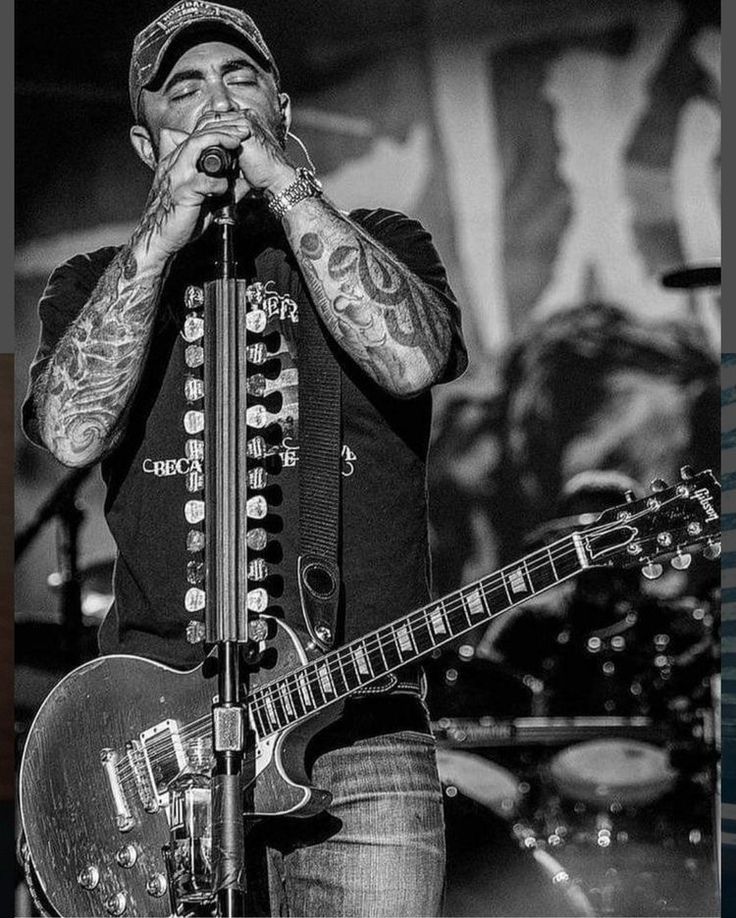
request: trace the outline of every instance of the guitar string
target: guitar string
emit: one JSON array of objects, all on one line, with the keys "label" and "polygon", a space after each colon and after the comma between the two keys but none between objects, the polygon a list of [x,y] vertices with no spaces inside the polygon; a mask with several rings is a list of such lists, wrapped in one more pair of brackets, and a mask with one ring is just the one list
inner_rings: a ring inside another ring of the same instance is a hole
[{"label": "guitar string", "polygon": [[[529,564],[525,558],[512,563],[472,584],[465,587],[448,597],[452,602],[446,604],[443,600],[437,600],[409,615],[403,621],[403,627],[414,629],[419,625],[429,626],[432,617],[439,611],[444,611],[447,616],[466,609],[466,597],[479,589],[489,586],[503,591],[510,600],[504,573],[517,571],[523,564],[528,576],[551,563],[554,571],[554,558],[559,562],[579,553],[571,536],[567,536],[529,556]],[[361,646],[369,654],[376,649],[382,652],[382,647],[391,647],[400,654],[396,641],[397,630],[394,624],[380,628],[351,645],[339,649],[294,671],[288,675],[259,687],[261,698],[253,700],[255,711],[269,716],[266,699],[267,692],[271,694],[270,700],[272,706],[275,699],[279,697],[279,692],[271,693],[271,687],[277,685],[291,692],[299,690],[298,680],[300,675],[304,675],[309,686],[320,685],[319,674],[313,671],[325,665],[331,677],[342,670],[341,658],[354,667],[355,660],[351,652],[351,646]],[[317,704],[314,709],[298,716],[289,726],[309,717],[317,710],[345,696],[337,694],[335,698],[326,700],[324,705]],[[610,522],[576,534],[589,536],[610,530]],[[618,521],[620,526],[626,525],[651,512],[653,508],[645,508],[637,514],[633,514],[626,520]],[[534,596],[580,572],[576,571],[558,579],[555,572],[556,582],[533,592]],[[400,658],[397,664],[390,666],[382,653],[386,669],[382,676],[406,664],[406,660]],[[507,610],[530,596],[511,602],[502,609],[492,613],[486,609],[490,618]],[[468,618],[467,623],[461,623],[460,634],[484,622],[471,623]],[[660,500],[660,508],[679,497],[675,495],[668,499]],[[434,647],[412,654],[414,658],[430,652]],[[440,645],[455,637],[456,633],[442,639]],[[265,734],[264,738],[283,728],[279,725],[275,730]],[[378,677],[372,675],[366,684]],[[337,669],[332,666],[333,662],[337,662]],[[345,694],[350,694],[356,689],[352,689]],[[308,678],[310,668],[312,677]],[[553,555],[554,548],[558,552]]]},{"label": "guitar string", "polygon": [[[249,706],[254,719],[257,713],[269,715],[265,695],[275,685],[298,692],[298,678],[302,674],[310,689],[320,684],[319,675],[315,671],[319,665],[326,665],[331,676],[342,669],[339,659],[341,655],[355,667],[355,661],[350,648],[356,645],[352,643],[333,651],[318,660],[311,661],[286,676],[258,687],[250,701]],[[521,561],[507,566],[465,587],[448,597],[452,602],[437,600],[409,614],[404,621],[404,626],[413,629],[423,624],[429,628],[432,618],[441,611],[448,617],[467,608],[462,593],[478,590],[494,581],[499,581],[492,588],[502,590],[505,597],[510,598],[501,575],[508,569],[516,569],[522,565]],[[383,626],[356,642],[370,658],[370,653],[385,646],[389,638],[398,652],[395,641],[391,636],[394,632],[391,626]],[[210,733],[211,715],[206,715],[189,723],[178,732],[183,743],[206,737]],[[538,556],[540,563],[525,564],[528,575],[550,566],[551,549],[569,541],[567,537],[529,557]],[[482,624],[483,620],[469,625],[467,619],[455,626],[448,621],[448,634],[434,647],[442,645],[465,631]],[[337,695],[323,704],[315,703],[313,710],[307,710],[287,725],[292,726],[355,691],[354,688],[343,695]],[[147,756],[149,763],[153,766],[164,763],[175,755],[169,744],[160,754],[154,751]],[[134,777],[135,769],[123,759],[116,770],[121,779]],[[577,555],[577,548],[567,548],[554,556],[558,563]],[[489,621],[524,600],[519,599],[486,616],[484,621]],[[375,679],[405,664],[403,660],[393,667],[389,667]],[[162,737],[146,741],[147,745],[160,744],[166,738]],[[536,592],[537,594],[562,582],[562,578]],[[259,739],[265,739],[277,732],[279,728],[263,734]],[[433,647],[429,647],[421,653],[430,653]],[[548,556],[542,563],[542,551]],[[336,669],[331,664],[336,662]]]},{"label": "guitar string", "polygon": [[[396,632],[394,624],[376,630],[353,644],[338,649],[315,661],[311,661],[288,675],[259,687],[254,694],[249,706],[255,719],[255,712],[269,716],[266,694],[271,694],[271,707],[277,698],[284,708],[280,693],[271,693],[271,687],[276,685],[290,692],[299,690],[298,678],[302,675],[310,688],[321,685],[320,676],[316,671],[319,666],[326,667],[331,677],[340,671],[344,684],[349,686],[344,674],[341,656],[355,667],[355,659],[351,652],[353,646],[361,646],[368,654],[377,648],[386,663],[381,646],[393,646],[394,651],[401,653],[396,644]],[[571,541],[573,536],[568,536],[529,556],[530,560],[536,557],[540,563],[529,564],[524,558],[512,563],[451,595],[454,604],[437,600],[408,615],[403,621],[402,627],[413,629],[424,624],[429,627],[432,618],[441,610],[447,616],[466,609],[464,594],[473,592],[495,580],[500,581],[492,588],[502,589],[510,599],[503,575],[506,571],[517,570],[524,566],[528,575],[552,563],[554,569],[555,556],[558,562],[579,554],[577,548],[565,548],[553,557],[553,549]],[[348,688],[347,692],[328,699],[323,690],[324,704],[316,703],[311,711],[303,704],[305,712],[286,724],[263,734],[259,739],[265,739],[287,726],[293,726],[333,703],[351,694],[356,690]],[[205,738],[210,732],[211,716],[205,716],[190,723],[178,732],[182,741],[190,742],[194,739]],[[484,622],[480,621],[473,624],[462,622],[458,632],[451,631],[435,648]],[[163,752],[149,756],[150,764],[158,764],[170,758],[172,754],[170,748]],[[588,537],[610,531],[610,523],[576,534]],[[619,526],[627,526],[653,510],[648,508],[624,520],[619,521]],[[520,599],[485,617],[489,621],[504,613],[524,599]],[[530,595],[536,595],[562,582],[580,571],[575,571]],[[133,769],[121,764],[119,772],[123,778],[133,775]],[[679,498],[678,494],[660,502],[658,509]],[[394,666],[389,667],[383,675],[406,664],[404,659]],[[412,655],[416,658],[430,652],[433,648],[429,647],[425,650]],[[368,683],[378,677],[372,676]],[[275,710],[277,723],[279,713]],[[333,668],[332,663],[337,663],[337,668]],[[264,718],[264,724],[271,725]]]},{"label": "guitar string", "polygon": [[[341,656],[345,656],[345,651],[349,648],[340,648],[331,655],[326,656],[317,661],[312,661],[301,669],[284,678],[275,680],[268,684],[259,688],[252,699],[251,706],[259,712],[268,714],[267,704],[264,697],[266,692],[272,686],[278,684],[283,688],[287,686],[292,677],[296,678],[301,671],[305,676],[305,680],[310,687],[318,685],[320,681],[319,674],[311,672],[312,680],[309,672],[310,668],[316,669],[320,665],[325,666],[332,677],[341,670],[343,680],[348,689],[347,693],[335,693],[335,697],[329,700],[323,690],[324,703],[316,704],[314,710],[310,711],[302,704],[305,709],[305,713],[296,717],[291,724],[287,722],[283,727],[295,725],[301,720],[306,719],[318,711],[347,695],[351,694],[356,689],[350,689],[344,675]],[[430,620],[427,616],[432,616],[439,611],[437,607],[441,606],[446,615],[450,615],[465,607],[463,594],[478,588],[484,581],[493,580],[499,580],[507,568],[486,577],[474,584],[464,588],[456,598],[460,601],[455,605],[450,604],[446,605],[440,600],[432,604],[433,608],[425,607],[409,615],[405,621],[404,627],[416,628],[420,624],[429,625]],[[385,647],[389,638],[394,651],[398,651],[395,640],[397,632],[393,626],[384,626],[373,634],[363,639],[359,642],[367,649],[373,642],[380,650],[382,643]],[[183,740],[190,741],[191,737],[204,738],[210,733],[208,725],[210,717],[203,717],[184,728],[180,731],[180,735]],[[520,561],[506,567],[518,569],[524,562],[528,574],[538,569],[543,565],[535,564],[530,566],[528,562]],[[171,758],[171,751],[168,749],[162,753],[151,757],[154,762]],[[545,564],[552,560],[552,549],[566,540],[561,540],[544,550],[548,557]],[[577,551],[566,551],[557,553],[557,562],[572,554],[577,554]],[[483,622],[479,622],[474,625],[462,623],[460,634]],[[490,615],[490,619],[507,611],[510,606],[505,607]],[[263,739],[284,728],[279,724],[276,730],[271,729],[271,733],[264,733]],[[420,656],[424,653],[430,652],[432,648],[428,647],[423,651],[417,652],[416,656]],[[454,633],[449,637],[442,640],[442,644],[458,635]],[[539,593],[556,584],[552,584],[534,592]],[[403,666],[406,661],[400,661],[393,669]],[[506,593],[505,581],[500,581],[498,588],[503,586]],[[335,661],[338,665],[336,670],[331,665]],[[605,527],[598,527],[598,531],[605,531]],[[638,517],[632,516],[629,521],[621,522],[630,522]],[[355,662],[353,657],[351,661],[352,666]],[[594,534],[590,530],[586,535]],[[272,696],[271,701],[272,708],[274,699]],[[276,719],[278,724],[278,716],[276,711]],[[574,574],[568,574],[566,579]],[[417,620],[411,622],[412,617]],[[648,511],[642,511],[642,515]]]},{"label": "guitar string", "polygon": [[[210,734],[209,717],[204,717],[194,721],[189,725],[181,730],[179,735],[183,741],[190,742],[192,738],[202,739],[206,738]],[[411,626],[416,627],[419,623],[428,625],[430,620],[427,615],[433,615],[438,611],[436,606],[444,604],[440,601],[434,603],[435,608],[425,608],[418,610],[414,613],[410,613],[406,620],[407,626],[412,618],[418,619]],[[318,661],[313,661],[304,667],[303,672],[308,675],[309,668],[320,663],[325,664],[332,675],[336,672],[329,664],[336,661],[340,670],[342,667],[339,655],[347,649],[345,648],[339,648],[333,655],[331,659],[325,657]],[[315,710],[311,711],[305,710],[304,714],[299,716],[290,724],[285,724],[284,727],[294,725],[301,720],[306,719],[330,704],[340,700],[342,696],[336,693],[335,697],[331,699],[327,699],[324,692],[325,699],[324,703],[315,706]],[[172,755],[170,747],[168,743],[161,753],[153,753],[149,755],[149,761],[154,764],[170,759]],[[391,626],[385,626],[379,630],[372,636],[377,646],[385,642],[385,638],[395,634]],[[252,704],[256,709],[263,711],[266,703],[257,697],[258,694],[262,694],[268,686],[264,686],[259,688],[254,696]],[[462,593],[458,596],[459,602],[456,606],[448,605],[443,610],[449,615],[465,608]],[[488,616],[490,620],[507,611],[511,607],[506,606],[493,613]],[[574,552],[566,551],[561,554],[558,551],[557,558],[558,562]],[[473,625],[462,623],[460,633],[472,629]],[[288,678],[281,680],[276,680],[268,685],[280,684],[282,686],[290,680]],[[264,739],[281,729],[283,729],[280,724],[276,730],[271,729],[271,733],[266,733],[260,738]],[[482,579],[489,580],[496,578],[503,572],[505,568],[501,571]],[[124,778],[133,772],[124,767],[120,769]],[[464,588],[464,590],[478,589],[482,581],[479,581],[477,584]],[[527,566],[527,572],[539,569],[542,565]],[[453,637],[458,636],[456,632],[447,637],[440,643],[445,643]],[[156,741],[160,746],[164,741],[163,737]],[[420,656],[425,652],[430,652],[431,648],[427,648],[427,650],[419,653]],[[360,642],[368,645],[368,641],[364,639]],[[401,661],[395,668],[403,665],[404,661]],[[395,650],[397,649],[392,637],[393,646]],[[353,689],[346,694],[352,694]],[[317,683],[311,682],[312,686]],[[574,575],[572,574],[566,576],[569,577]],[[306,682],[310,682],[309,677]],[[346,685],[348,681],[344,680]],[[540,590],[537,593],[544,591]]]},{"label": "guitar string", "polygon": [[[298,675],[303,674],[310,688],[320,684],[319,674],[309,671],[321,665],[327,668],[332,677],[339,671],[345,672],[342,667],[341,656],[347,661],[348,653],[353,645],[348,645],[304,666],[288,675],[258,688],[250,702],[250,707],[253,712],[264,713],[268,716],[268,707],[264,696],[274,684],[292,691],[298,689]],[[421,625],[429,626],[432,618],[441,610],[447,617],[467,608],[462,593],[456,597],[457,602],[445,604],[442,600],[436,601],[428,606],[409,614],[404,622],[404,626],[413,629]],[[381,650],[382,646],[386,646],[388,638],[398,653],[395,641],[396,632],[392,626],[385,626],[357,642],[369,653],[377,648]],[[179,736],[184,743],[208,736],[210,732],[211,716],[205,716],[194,721],[179,731]],[[349,690],[328,700],[323,690],[324,704],[316,703],[313,710],[305,709],[305,713],[296,717],[291,723],[283,726],[291,726],[321,710],[331,704],[352,693],[355,689]],[[500,577],[507,568],[500,570],[463,589],[463,592],[477,591],[485,581],[499,580],[494,589],[502,589],[508,599],[509,594]],[[467,620],[451,624],[449,635],[441,640],[440,645],[484,622],[470,624]],[[160,753],[154,752],[148,754],[148,761],[153,765],[161,764],[172,758],[170,743]],[[134,769],[123,764],[118,766],[118,773],[123,779],[133,775]],[[489,620],[505,612],[523,599],[487,615],[485,620]],[[526,565],[527,573],[532,573],[549,564],[549,558],[542,564]],[[573,549],[557,554],[556,558],[559,562],[578,553]],[[162,737],[149,741],[149,745],[161,745],[166,739]],[[560,583],[565,577],[536,592],[537,594]],[[264,739],[281,729],[281,725],[277,729],[263,735],[260,739]],[[406,661],[402,660],[388,671],[404,666]],[[414,657],[431,652],[432,646],[418,653]],[[521,562],[506,567],[513,568],[521,567]],[[355,665],[354,657],[350,654],[351,665]],[[332,667],[332,663],[337,663],[337,668]],[[347,686],[347,681],[343,674],[343,680]]]}]

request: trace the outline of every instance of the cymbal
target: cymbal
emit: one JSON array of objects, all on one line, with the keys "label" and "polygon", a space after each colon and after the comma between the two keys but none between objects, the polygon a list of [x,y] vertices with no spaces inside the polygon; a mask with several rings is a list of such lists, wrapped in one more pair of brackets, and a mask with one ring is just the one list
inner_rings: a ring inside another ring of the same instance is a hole
[{"label": "cymbal", "polygon": [[665,288],[678,289],[688,289],[721,286],[721,264],[703,264],[695,265],[691,264],[682,266],[666,272],[661,275],[661,283]]}]

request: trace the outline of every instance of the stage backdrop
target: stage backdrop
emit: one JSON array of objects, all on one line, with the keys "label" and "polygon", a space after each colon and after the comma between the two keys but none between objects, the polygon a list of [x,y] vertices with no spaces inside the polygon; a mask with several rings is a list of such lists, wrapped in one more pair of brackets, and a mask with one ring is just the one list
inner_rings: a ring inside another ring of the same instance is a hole
[{"label": "stage backdrop", "polygon": [[[439,488],[432,519],[443,588],[497,560],[505,536],[493,507],[499,458],[508,452],[511,365],[524,365],[517,349],[533,347],[531,335],[579,337],[577,324],[559,325],[559,315],[596,303],[604,310],[597,330],[643,341],[650,327],[666,352],[671,334],[684,344],[667,355],[673,409],[686,428],[669,451],[669,427],[660,423],[657,456],[672,467],[692,445],[692,406],[709,387],[719,351],[717,290],[669,291],[659,281],[662,272],[681,264],[719,260],[719,162],[720,32],[716,3],[530,0],[430,0],[426,3],[322,3],[307,11],[296,3],[248,4],[278,58],[284,48],[286,88],[294,87],[295,131],[306,145],[328,192],[342,208],[383,205],[417,216],[432,233],[462,305],[472,364],[465,378],[437,392],[437,447],[430,476]],[[18,98],[19,168],[17,278],[17,399],[21,397],[37,334],[35,303],[54,264],[78,251],[125,240],[146,197],[149,175],[128,147],[124,81],[130,44],[136,30],[167,3],[115,3],[116,33],[99,48],[73,48],[73,28],[53,39],[67,44],[82,73],[60,85],[21,73]],[[18,618],[53,618],[57,601],[45,581],[56,566],[52,528],[46,528],[17,566]],[[17,453],[17,525],[25,528],[63,472],[20,438]],[[86,564],[109,558],[114,551],[100,519],[101,488],[96,473],[80,491],[86,515],[81,552]],[[553,476],[556,482],[595,462],[615,461],[594,445],[577,449],[575,462]],[[596,420],[609,442],[630,422],[615,396],[609,414]],[[41,22],[42,3],[21,7],[21,36],[50,24]],[[706,434],[705,452],[717,426],[717,407],[706,400],[699,416]],[[563,420],[573,440],[580,432],[575,400],[567,400]],[[31,128],[40,119],[54,140],[53,157]],[[630,471],[643,476],[650,468],[637,458]],[[614,460],[622,467],[630,463],[624,452]],[[90,74],[89,54],[100,70]]]}]

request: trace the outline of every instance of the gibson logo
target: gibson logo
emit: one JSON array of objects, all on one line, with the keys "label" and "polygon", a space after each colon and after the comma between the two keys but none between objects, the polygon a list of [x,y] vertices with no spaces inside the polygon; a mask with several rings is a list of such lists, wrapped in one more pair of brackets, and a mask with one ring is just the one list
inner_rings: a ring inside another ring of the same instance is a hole
[{"label": "gibson logo", "polygon": [[713,498],[707,488],[701,488],[694,491],[694,496],[698,501],[706,513],[705,522],[718,520],[718,515],[713,507],[712,502]]}]

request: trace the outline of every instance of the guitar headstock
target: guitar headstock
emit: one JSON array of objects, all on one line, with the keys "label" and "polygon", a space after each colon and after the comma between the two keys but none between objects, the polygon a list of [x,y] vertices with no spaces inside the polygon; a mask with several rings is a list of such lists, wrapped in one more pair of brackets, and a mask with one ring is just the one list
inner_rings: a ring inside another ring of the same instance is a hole
[{"label": "guitar headstock", "polygon": [[659,478],[652,482],[652,493],[644,498],[627,500],[624,504],[605,510],[593,524],[577,532],[579,543],[592,566],[639,566],[646,577],[653,580],[663,572],[661,560],[669,558],[674,569],[683,570],[690,566],[692,549],[699,547],[705,557],[711,560],[720,557],[720,485],[710,470],[695,473],[688,467],[683,467],[679,484],[669,486]]}]

